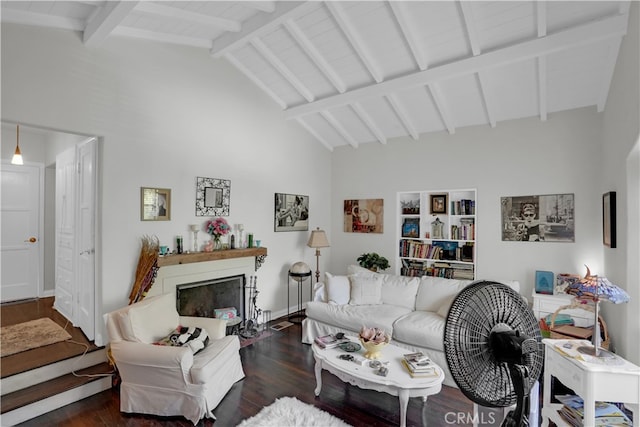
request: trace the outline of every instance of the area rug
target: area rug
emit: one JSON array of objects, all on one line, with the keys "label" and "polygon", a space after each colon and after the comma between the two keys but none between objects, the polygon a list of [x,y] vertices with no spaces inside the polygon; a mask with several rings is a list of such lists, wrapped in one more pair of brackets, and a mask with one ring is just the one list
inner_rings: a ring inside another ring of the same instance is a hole
[{"label": "area rug", "polygon": [[0,357],[2,357],[70,339],[72,336],[52,320],[48,318],[42,318],[0,328]]},{"label": "area rug", "polygon": [[321,410],[313,406],[302,402],[292,397],[283,397],[278,399],[272,404],[264,408],[256,415],[241,422],[237,427],[343,427],[351,427],[350,425],[328,413]]}]

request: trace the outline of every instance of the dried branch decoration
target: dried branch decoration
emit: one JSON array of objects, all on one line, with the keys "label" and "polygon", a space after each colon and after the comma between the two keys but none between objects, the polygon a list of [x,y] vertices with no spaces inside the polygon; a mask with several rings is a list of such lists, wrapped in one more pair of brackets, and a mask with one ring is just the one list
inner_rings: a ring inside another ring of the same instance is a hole
[{"label": "dried branch decoration", "polygon": [[129,299],[129,305],[143,300],[147,293],[151,288],[154,282],[158,270],[159,242],[158,238],[154,236],[143,236],[141,239],[142,244],[135,276],[135,281]]}]

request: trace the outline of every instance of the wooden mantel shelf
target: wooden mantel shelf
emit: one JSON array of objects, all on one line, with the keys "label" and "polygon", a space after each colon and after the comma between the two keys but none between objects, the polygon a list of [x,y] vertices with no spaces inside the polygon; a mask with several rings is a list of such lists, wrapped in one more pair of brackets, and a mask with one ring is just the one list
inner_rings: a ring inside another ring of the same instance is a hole
[{"label": "wooden mantel shelf", "polygon": [[177,254],[158,257],[158,267],[193,263],[210,261],[223,260],[235,258],[250,257],[255,257],[258,262],[259,258],[262,262],[267,255],[267,248],[263,247],[256,248],[233,249],[204,252]]}]

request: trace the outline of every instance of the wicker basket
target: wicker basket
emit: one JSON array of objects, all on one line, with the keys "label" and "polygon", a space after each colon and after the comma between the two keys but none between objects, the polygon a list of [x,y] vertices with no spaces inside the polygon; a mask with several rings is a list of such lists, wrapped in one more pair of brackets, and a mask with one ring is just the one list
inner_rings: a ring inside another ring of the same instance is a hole
[{"label": "wicker basket", "polygon": [[[574,336],[568,335],[555,331],[555,320],[558,313],[563,310],[568,309],[581,309],[587,311],[594,312],[594,308],[588,305],[575,303],[560,307],[552,315],[550,327],[550,338],[555,339],[581,339]],[[601,337],[602,341],[599,346],[607,350],[608,350],[610,345],[610,339],[606,323],[602,317],[603,316],[598,316],[598,321],[600,325]]]}]

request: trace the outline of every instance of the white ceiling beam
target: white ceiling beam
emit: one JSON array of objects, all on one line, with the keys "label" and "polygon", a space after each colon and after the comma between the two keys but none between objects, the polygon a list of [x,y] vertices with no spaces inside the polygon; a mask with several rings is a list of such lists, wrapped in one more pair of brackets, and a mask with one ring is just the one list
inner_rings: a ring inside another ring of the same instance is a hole
[{"label": "white ceiling beam", "polygon": [[318,100],[314,102],[289,108],[285,113],[285,117],[289,119],[327,109],[349,104],[364,98],[377,97],[403,89],[422,86],[435,82],[467,75],[488,69],[494,68],[569,49],[589,44],[610,38],[623,36],[627,30],[627,16],[616,16],[586,24],[550,35],[481,54],[405,76],[399,77]]},{"label": "white ceiling beam", "polygon": [[538,91],[539,113],[541,122],[547,120],[548,107],[547,109],[547,67],[546,56],[541,56],[537,58],[538,78]]},{"label": "white ceiling beam", "polygon": [[387,139],[385,135],[375,122],[358,101],[351,105],[351,106],[354,111],[377,139],[381,144],[387,144]]},{"label": "white ceiling beam", "polygon": [[420,43],[416,35],[416,30],[414,25],[407,13],[405,3],[391,0],[388,3],[408,45],[420,70],[424,70],[428,68],[428,61],[421,48]]},{"label": "white ceiling beam", "polygon": [[487,77],[485,71],[479,71],[477,74],[478,83],[485,110],[489,123],[492,128],[496,126],[496,116],[495,111],[494,104],[491,99],[490,93],[488,89]]},{"label": "white ceiling beam", "polygon": [[333,146],[324,138],[318,133],[301,118],[297,118],[296,120],[315,138],[326,147],[329,151],[333,151]]},{"label": "white ceiling beam", "polygon": [[255,9],[263,12],[270,13],[274,12],[276,8],[276,1],[268,1],[244,1],[240,2],[241,5]]},{"label": "white ceiling beam", "polygon": [[247,77],[257,86],[270,96],[282,109],[285,109],[287,105],[283,99],[278,96],[261,80],[243,64],[236,58],[230,53],[225,54],[225,58]]},{"label": "white ceiling beam", "polygon": [[347,38],[352,47],[364,65],[376,82],[380,83],[384,80],[381,72],[375,62],[372,55],[367,51],[366,44],[360,35],[353,30],[354,26],[344,10],[343,6],[339,2],[331,1],[327,1],[325,5],[344,34]]},{"label": "white ceiling beam", "polygon": [[241,31],[241,26],[240,22],[232,20],[189,11],[174,7],[164,6],[153,2],[143,1],[138,3],[135,10],[143,13],[176,19],[193,23],[201,24],[226,31],[237,32]]},{"label": "white ceiling beam", "polygon": [[602,84],[601,89],[600,87],[597,103],[597,111],[600,112],[604,111],[616,63],[622,41],[622,37],[610,41],[607,54],[604,66],[604,71],[601,78]]},{"label": "white ceiling beam", "polygon": [[334,115],[327,111],[323,111],[319,113],[353,148],[358,148],[358,143],[355,139],[344,127],[335,117]]},{"label": "white ceiling beam", "polygon": [[137,5],[139,1],[119,1],[115,2],[105,2],[105,4],[100,10],[87,24],[83,34],[83,42],[85,46],[96,46],[104,41],[113,31],[129,14]]},{"label": "white ceiling beam", "polygon": [[344,82],[336,72],[332,66],[328,63],[320,52],[293,20],[287,20],[284,25],[294,39],[330,82],[332,83],[339,93],[344,93],[346,90],[346,86]]},{"label": "white ceiling beam", "polygon": [[620,1],[618,7],[618,12],[623,15],[628,15],[630,9],[631,3],[631,1],[627,0],[625,1]]},{"label": "white ceiling beam", "polygon": [[112,35],[143,39],[157,42],[174,44],[179,45],[183,45],[201,48],[210,48],[212,42],[208,39],[197,38],[179,35],[138,29],[130,27],[118,27],[113,30]]},{"label": "white ceiling beam", "polygon": [[2,23],[11,23],[45,27],[51,27],[61,29],[76,31],[83,31],[86,25],[85,20],[57,16],[49,15],[14,9],[6,8],[2,8],[1,14],[2,18]]},{"label": "white ceiling beam", "polygon": [[472,13],[471,3],[464,1],[458,1],[467,32],[468,39],[471,47],[472,53],[475,56],[479,55],[481,52],[478,35],[473,17],[473,11]]},{"label": "white ceiling beam", "polygon": [[409,135],[415,140],[417,140],[419,136],[417,131],[410,118],[408,112],[401,101],[395,93],[393,93],[386,95],[387,99]]},{"label": "white ceiling beam", "polygon": [[239,33],[225,34],[214,40],[210,54],[217,59],[223,56],[227,53],[238,49],[244,46],[254,39],[262,36],[276,29],[288,20],[296,17],[313,8],[317,8],[320,3],[309,1],[278,1],[274,12],[270,14],[258,14],[243,23],[242,29]]},{"label": "white ceiling beam", "polygon": [[287,80],[308,102],[312,102],[315,98],[313,94],[289,68],[286,64],[279,59],[272,50],[268,48],[264,42],[257,38],[251,41],[251,45]]},{"label": "white ceiling beam", "polygon": [[440,115],[443,124],[450,134],[455,134],[455,126],[451,117],[450,111],[445,102],[439,86],[435,83],[426,86]]},{"label": "white ceiling beam", "polygon": [[547,20],[546,5],[546,1],[536,1],[537,21],[537,29],[538,37],[543,37],[547,35]]}]

